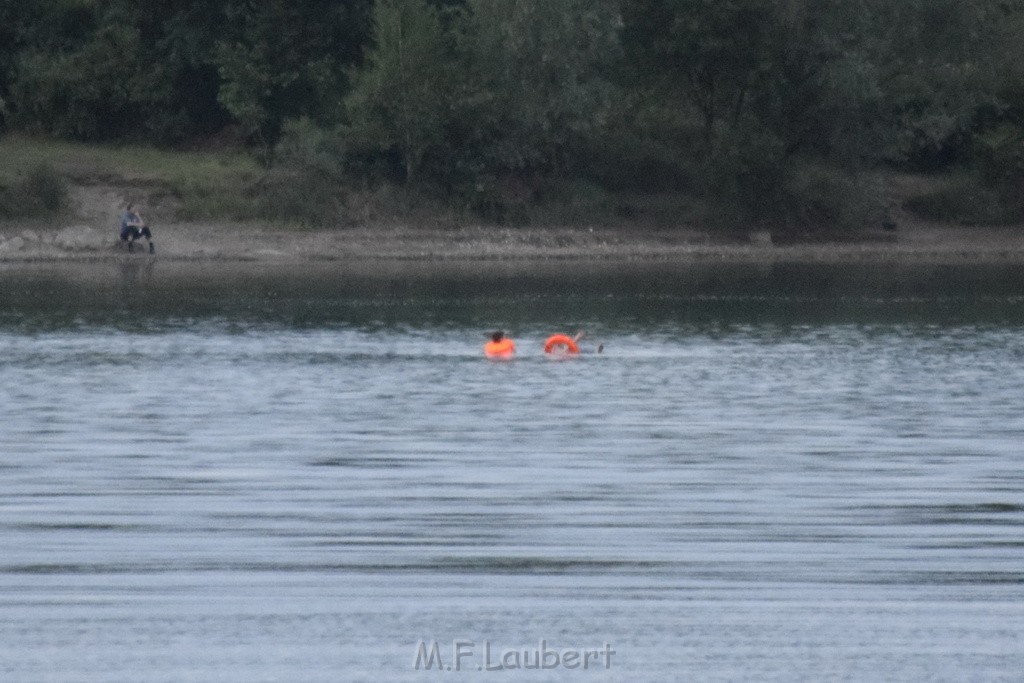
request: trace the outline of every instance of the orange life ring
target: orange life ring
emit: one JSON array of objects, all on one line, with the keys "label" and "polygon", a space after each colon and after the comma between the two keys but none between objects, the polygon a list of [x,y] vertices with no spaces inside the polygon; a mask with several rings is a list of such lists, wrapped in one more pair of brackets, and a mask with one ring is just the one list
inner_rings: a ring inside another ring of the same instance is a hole
[{"label": "orange life ring", "polygon": [[558,348],[570,354],[579,354],[579,347],[574,339],[564,334],[555,334],[548,338],[544,345],[544,349],[545,353],[552,353]]},{"label": "orange life ring", "polygon": [[491,341],[486,343],[484,347],[485,355],[489,358],[511,358],[515,351],[515,343],[510,339],[504,338],[499,341]]}]

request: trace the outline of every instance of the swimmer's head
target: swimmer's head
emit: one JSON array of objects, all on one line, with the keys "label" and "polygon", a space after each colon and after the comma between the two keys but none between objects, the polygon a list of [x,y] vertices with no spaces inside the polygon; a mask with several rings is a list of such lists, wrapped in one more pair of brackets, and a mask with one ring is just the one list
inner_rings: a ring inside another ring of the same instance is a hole
[{"label": "swimmer's head", "polygon": [[504,332],[500,330],[492,333],[491,338],[493,342],[500,342],[504,337]]}]

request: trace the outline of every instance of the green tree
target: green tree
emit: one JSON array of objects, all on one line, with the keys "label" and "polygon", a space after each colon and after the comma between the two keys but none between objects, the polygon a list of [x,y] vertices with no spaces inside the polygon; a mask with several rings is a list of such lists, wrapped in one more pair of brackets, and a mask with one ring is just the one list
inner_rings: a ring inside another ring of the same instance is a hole
[{"label": "green tree", "polygon": [[442,148],[453,111],[453,62],[448,38],[438,11],[423,0],[377,0],[373,14],[374,43],[347,103],[351,117],[352,136],[381,151],[396,150],[401,158],[406,183],[414,182],[427,155]]},{"label": "green tree", "polygon": [[625,46],[632,75],[654,93],[655,106],[675,108],[681,121],[692,120],[702,132],[699,142],[690,137],[691,154],[706,161],[703,176],[714,191],[727,192],[733,203],[746,205],[756,218],[768,218],[776,213],[792,173],[807,157],[824,158],[852,165],[871,156],[877,147],[879,102],[878,76],[864,43],[869,27],[860,14],[858,5],[841,0],[643,0],[626,13]]},{"label": "green tree", "polygon": [[267,150],[279,134],[284,118],[306,116],[322,122],[331,120],[338,115],[347,83],[345,70],[359,59],[366,35],[370,0],[354,0],[342,3],[332,0],[225,0],[227,21],[224,34],[217,44],[216,62],[221,80],[219,100],[244,129]]},{"label": "green tree", "polygon": [[980,112],[972,140],[971,151],[984,180],[998,192],[1009,220],[1020,220],[1024,215],[1024,44],[1020,39],[1024,26],[1024,2],[1015,2],[1007,5],[1005,14],[991,42],[991,52],[995,57],[992,70],[994,99],[990,106]]},{"label": "green tree", "polygon": [[641,68],[641,74],[665,96],[684,98],[700,115],[706,141],[713,142],[721,125],[734,125],[741,116],[753,89],[768,70],[768,41],[774,16],[770,3],[753,0],[648,0],[627,10],[626,40],[633,59]]},{"label": "green tree", "polygon": [[852,125],[851,114],[866,122],[865,106],[875,106],[878,97],[873,69],[862,43],[869,28],[854,3],[826,0],[819,2],[796,0],[644,0],[628,13],[624,40],[634,76],[656,90],[662,103],[691,110],[699,118],[709,150],[724,136],[728,138],[753,127],[777,135],[785,154],[793,155],[813,145],[824,149],[837,140],[829,127],[842,128],[847,139]]},{"label": "green tree", "polygon": [[7,127],[9,114],[8,105],[11,95],[11,84],[14,77],[14,67],[22,36],[20,8],[24,7],[22,3],[15,4],[14,0],[0,0],[0,133]]},{"label": "green tree", "polygon": [[64,53],[51,54],[40,51],[26,52],[19,61],[19,77],[12,90],[19,120],[28,127],[37,127],[64,136],[80,139],[100,139],[125,135],[138,126],[142,110],[133,107],[132,94],[135,86],[141,86],[137,57],[141,45],[138,31],[105,26],[96,32],[89,41],[79,49]]},{"label": "green tree", "polygon": [[618,37],[621,21],[617,2],[610,0],[468,0],[461,28],[460,54],[463,60],[463,91],[459,101],[462,144],[482,170],[529,171],[553,172],[568,167],[571,150],[580,140],[597,133],[605,119],[613,92],[608,74],[620,55]]},{"label": "green tree", "polygon": [[158,142],[173,142],[193,136],[216,132],[229,123],[230,117],[217,98],[220,83],[215,61],[215,47],[217,39],[224,32],[227,19],[224,12],[224,0],[151,0],[145,4],[130,0],[114,0],[121,24],[138,29],[141,42],[138,58],[141,84],[132,94],[136,104],[144,113],[144,134]]},{"label": "green tree", "polygon": [[123,137],[146,138],[161,142],[176,140],[225,125],[226,114],[216,101],[216,72],[211,65],[213,38],[224,24],[219,0],[155,0],[143,6],[129,0],[45,0],[37,5],[26,3],[33,11],[21,10],[17,33],[19,40],[10,82],[11,107],[19,124],[44,129],[56,134],[89,139]]},{"label": "green tree", "polygon": [[[32,127],[43,127],[34,120],[34,112],[40,107],[32,87],[21,87],[21,81],[41,77],[40,71],[51,70],[52,62],[61,62],[67,53],[81,48],[91,37],[95,31],[99,13],[93,3],[80,0],[41,0],[31,3],[14,0],[0,0],[0,119]],[[60,72],[54,68],[54,74],[42,77],[51,79]]]},{"label": "green tree", "polygon": [[890,3],[883,0],[861,0],[872,22],[869,41],[870,58],[878,70],[878,81],[885,107],[881,113],[889,128],[890,137],[886,152],[895,161],[909,161],[922,168],[935,168],[964,157],[970,146],[970,135],[979,111],[994,106],[999,73],[1007,47],[1020,42],[1019,33],[1006,40],[1008,28],[1014,25],[1013,16],[1020,14],[1020,0],[905,0],[899,3]]}]

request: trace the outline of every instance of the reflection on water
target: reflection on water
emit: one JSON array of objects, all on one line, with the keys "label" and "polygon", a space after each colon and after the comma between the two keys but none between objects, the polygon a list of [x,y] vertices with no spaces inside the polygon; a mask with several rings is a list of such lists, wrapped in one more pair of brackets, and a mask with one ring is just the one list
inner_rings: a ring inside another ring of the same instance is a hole
[{"label": "reflection on water", "polygon": [[[303,277],[234,266],[222,273],[167,271],[155,268],[111,272],[99,266],[66,279],[36,270],[0,272],[0,673],[5,680],[417,680],[438,675],[413,668],[417,641],[439,640],[446,663],[457,638],[502,647],[615,648],[610,669],[534,672],[530,679],[653,680],[1011,679],[1024,669],[1024,478],[1021,474],[1024,290],[1009,272],[671,268],[640,275],[609,266],[481,269],[459,266],[441,274],[405,263],[352,274],[327,267]],[[588,328],[583,357],[553,362],[539,350],[548,332]],[[500,326],[514,333],[521,353],[512,363],[489,363],[480,354],[486,331]],[[464,679],[516,674],[477,672],[478,655]]]},{"label": "reflection on water", "polygon": [[595,319],[611,326],[641,332],[660,323],[727,323],[816,324],[842,322],[1024,323],[1024,274],[1019,267],[871,266],[788,265],[754,266],[548,262],[538,264],[378,262],[359,264],[311,264],[301,268],[242,263],[170,264],[141,260],[112,265],[9,266],[0,272],[0,327],[56,326],[85,323],[134,327],[220,318],[238,322],[300,326],[347,324],[462,326],[501,324],[512,327]]}]

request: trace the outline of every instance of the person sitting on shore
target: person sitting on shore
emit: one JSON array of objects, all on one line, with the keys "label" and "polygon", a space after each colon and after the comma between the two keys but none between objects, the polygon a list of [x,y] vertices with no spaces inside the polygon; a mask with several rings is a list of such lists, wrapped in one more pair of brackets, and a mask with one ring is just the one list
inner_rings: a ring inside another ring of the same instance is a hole
[{"label": "person sitting on shore", "polygon": [[140,215],[134,208],[134,204],[128,203],[121,219],[120,240],[128,243],[128,248],[129,252],[133,251],[134,241],[143,236],[149,242],[149,254],[155,253],[155,248],[152,239],[152,233]]},{"label": "person sitting on shore", "polygon": [[509,359],[515,354],[515,345],[513,341],[505,336],[503,331],[496,331],[491,336],[491,341],[487,342],[484,347],[485,354],[488,358],[495,359]]}]

